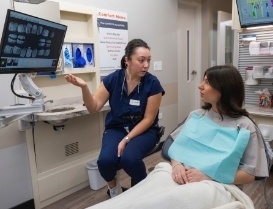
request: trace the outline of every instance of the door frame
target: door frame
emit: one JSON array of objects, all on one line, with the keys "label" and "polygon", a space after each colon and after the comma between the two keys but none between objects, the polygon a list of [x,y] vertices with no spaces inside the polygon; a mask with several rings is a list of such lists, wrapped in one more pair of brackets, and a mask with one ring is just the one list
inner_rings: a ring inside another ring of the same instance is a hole
[{"label": "door frame", "polygon": [[232,14],[230,13],[225,12],[221,11],[218,11],[217,16],[217,65],[225,65],[225,44],[226,30],[225,26],[229,26],[232,27]]},{"label": "door frame", "polygon": [[[200,1],[200,3],[196,2],[189,2],[185,0],[178,0],[178,8],[183,6],[187,6],[191,7],[196,10],[196,35],[195,50],[196,54],[195,59],[195,71],[197,71],[197,73],[195,76],[196,83],[201,82],[203,75],[201,75],[202,70],[201,67],[201,59],[202,51],[200,45],[201,47],[202,39],[202,34],[201,36],[202,30],[202,6]],[[201,104],[200,94],[199,90],[196,85],[196,87],[194,91],[194,99],[195,97],[194,105],[194,109],[199,109]],[[179,61],[179,57],[183,56],[182,55],[178,48],[178,63]],[[179,94],[178,97],[180,96]]]}]

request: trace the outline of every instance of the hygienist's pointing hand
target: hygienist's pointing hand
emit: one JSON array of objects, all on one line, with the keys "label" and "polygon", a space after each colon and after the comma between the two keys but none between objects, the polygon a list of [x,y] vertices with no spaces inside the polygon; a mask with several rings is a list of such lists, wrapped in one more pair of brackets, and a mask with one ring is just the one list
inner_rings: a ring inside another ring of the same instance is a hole
[{"label": "hygienist's pointing hand", "polygon": [[75,76],[71,74],[67,75],[66,74],[65,78],[67,81],[68,82],[72,83],[74,85],[82,88],[86,86],[87,86],[86,82],[80,78]]}]

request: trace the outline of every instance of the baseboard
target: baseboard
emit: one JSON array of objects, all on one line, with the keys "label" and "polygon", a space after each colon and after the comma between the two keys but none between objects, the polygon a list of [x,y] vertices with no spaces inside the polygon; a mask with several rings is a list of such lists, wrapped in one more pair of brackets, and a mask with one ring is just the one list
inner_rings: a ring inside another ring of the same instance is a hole
[{"label": "baseboard", "polygon": [[35,209],[34,200],[35,199],[30,199],[32,200],[29,200],[25,202],[11,208],[9,209]]}]

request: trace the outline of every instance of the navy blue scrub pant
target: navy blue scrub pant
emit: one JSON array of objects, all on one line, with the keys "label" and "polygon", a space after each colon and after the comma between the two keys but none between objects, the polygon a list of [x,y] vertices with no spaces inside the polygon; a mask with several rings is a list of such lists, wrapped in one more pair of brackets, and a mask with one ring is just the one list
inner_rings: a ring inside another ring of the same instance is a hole
[{"label": "navy blue scrub pant", "polygon": [[126,146],[121,156],[118,158],[118,145],[123,138],[128,134],[124,128],[118,128],[106,129],[103,134],[101,151],[97,162],[99,171],[102,177],[108,182],[114,179],[116,175],[118,167],[122,167],[127,174],[132,178],[135,184],[139,182],[144,179],[147,175],[146,168],[143,159],[155,146],[159,139],[157,135],[158,131],[157,127],[149,129],[140,135],[132,139]]}]

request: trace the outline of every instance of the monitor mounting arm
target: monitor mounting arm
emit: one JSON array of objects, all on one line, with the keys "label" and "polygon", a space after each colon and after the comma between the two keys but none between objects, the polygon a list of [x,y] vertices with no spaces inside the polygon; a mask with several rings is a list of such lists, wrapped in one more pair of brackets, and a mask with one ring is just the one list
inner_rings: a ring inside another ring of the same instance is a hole
[{"label": "monitor mounting arm", "polygon": [[42,90],[37,87],[34,83],[30,76],[30,74],[28,74],[22,73],[24,74],[19,74],[19,79],[24,90],[30,95],[34,96],[35,98],[33,102],[33,104],[37,103],[41,103],[39,102],[43,101],[44,96],[43,95]]},{"label": "monitor mounting arm", "polygon": [[22,86],[27,93],[35,97],[31,104],[18,105],[5,107],[0,107],[0,128],[4,127],[10,124],[11,123],[16,121],[28,115],[39,112],[43,112],[45,108],[44,107],[44,97],[41,89],[38,88],[34,83],[31,78],[29,74],[22,73],[24,74],[19,74],[19,79],[22,85]]}]

